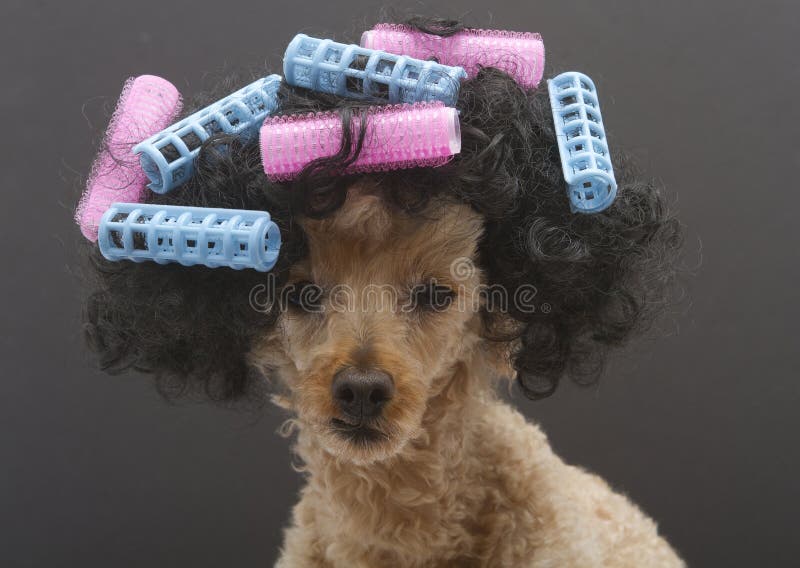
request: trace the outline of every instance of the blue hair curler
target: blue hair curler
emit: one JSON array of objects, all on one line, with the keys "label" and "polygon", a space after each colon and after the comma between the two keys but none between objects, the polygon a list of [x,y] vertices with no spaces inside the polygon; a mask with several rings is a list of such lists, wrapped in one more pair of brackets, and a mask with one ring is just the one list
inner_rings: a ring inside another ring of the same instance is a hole
[{"label": "blue hair curler", "polygon": [[212,268],[225,267],[236,269],[250,268],[263,272],[270,270],[276,263],[281,243],[280,231],[268,213],[257,211],[126,203],[114,203],[103,215],[99,223],[98,242],[103,256],[111,261],[130,260],[135,262],[152,261],[160,264],[179,263],[185,266],[202,265]]},{"label": "blue hair curler", "polygon": [[569,195],[572,212],[591,213],[600,212],[609,207],[616,197],[617,189],[595,86],[590,78],[578,72],[566,72],[548,81],[550,100],[565,181],[569,187]]},{"label": "blue hair curler", "polygon": [[284,58],[284,74],[289,84],[349,98],[383,100],[392,103],[407,103],[441,101],[448,106],[455,106],[461,82],[467,75],[463,68],[442,65],[433,61],[424,61],[380,51],[310,37],[299,33],[287,47]]},{"label": "blue hair curler", "polygon": [[154,192],[165,193],[186,182],[194,173],[194,161],[199,153],[202,143],[214,134],[222,133],[239,137],[245,143],[255,138],[265,117],[274,112],[278,105],[278,92],[281,80],[280,75],[271,75],[254,82],[201,110],[183,119],[140,143],[133,148],[134,153],[139,154],[142,167],[150,182],[147,186]]}]

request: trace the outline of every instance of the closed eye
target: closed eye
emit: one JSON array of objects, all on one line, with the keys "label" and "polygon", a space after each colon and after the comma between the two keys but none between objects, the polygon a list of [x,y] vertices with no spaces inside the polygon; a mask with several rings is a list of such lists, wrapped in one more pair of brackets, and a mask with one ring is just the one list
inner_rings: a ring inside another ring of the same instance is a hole
[{"label": "closed eye", "polygon": [[414,309],[418,311],[443,311],[449,308],[457,295],[451,287],[432,281],[425,284],[420,284],[413,287],[411,293],[411,297]]},{"label": "closed eye", "polygon": [[289,307],[299,312],[316,313],[322,311],[322,302],[324,291],[321,287],[309,281],[299,281],[299,282],[288,284],[284,289],[283,295]]}]

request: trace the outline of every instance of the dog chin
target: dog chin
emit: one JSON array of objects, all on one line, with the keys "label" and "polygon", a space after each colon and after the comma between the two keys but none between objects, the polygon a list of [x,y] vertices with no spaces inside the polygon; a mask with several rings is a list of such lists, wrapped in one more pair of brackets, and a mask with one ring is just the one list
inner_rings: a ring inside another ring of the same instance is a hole
[{"label": "dog chin", "polygon": [[379,427],[368,425],[355,426],[334,418],[330,424],[328,437],[330,442],[327,446],[329,451],[341,459],[360,465],[366,465],[384,460],[396,454],[402,446],[402,442]]}]

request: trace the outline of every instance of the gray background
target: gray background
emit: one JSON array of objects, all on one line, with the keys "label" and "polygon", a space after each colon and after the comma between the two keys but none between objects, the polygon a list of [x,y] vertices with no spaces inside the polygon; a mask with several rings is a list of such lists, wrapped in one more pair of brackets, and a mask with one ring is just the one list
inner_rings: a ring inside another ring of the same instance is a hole
[{"label": "gray background", "polygon": [[[565,385],[553,398],[535,404],[516,396],[516,404],[544,427],[562,456],[600,473],[658,519],[662,531],[694,566],[797,566],[798,447],[797,286],[798,125],[800,4],[794,0],[571,1],[402,3],[426,14],[465,16],[471,25],[542,32],[551,64],[556,70],[581,69],[598,81],[605,119],[617,141],[632,149],[650,173],[668,186],[688,230],[686,301],[664,320],[655,334],[616,357],[598,388],[583,390]],[[0,338],[0,566],[249,567],[270,565],[301,480],[289,467],[288,443],[274,434],[283,416],[271,407],[254,414],[189,403],[168,406],[140,376],[108,377],[96,371],[79,333],[82,288],[76,270],[79,235],[70,218],[76,195],[71,188],[88,171],[106,107],[113,106],[125,77],[146,72],[166,76],[188,95],[208,84],[207,74],[232,64],[266,64],[275,72],[284,47],[298,30],[353,40],[377,11],[378,3],[299,1],[66,2],[6,0],[0,8],[0,88],[3,208],[2,331]]]}]

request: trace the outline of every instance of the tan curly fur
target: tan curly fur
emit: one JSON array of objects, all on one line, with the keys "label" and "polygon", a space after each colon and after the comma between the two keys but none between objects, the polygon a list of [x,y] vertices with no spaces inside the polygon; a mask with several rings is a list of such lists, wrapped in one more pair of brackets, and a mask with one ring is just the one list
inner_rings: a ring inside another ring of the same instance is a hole
[{"label": "tan curly fur", "polygon": [[[440,200],[414,218],[390,211],[366,188],[351,188],[346,205],[329,220],[303,222],[309,243],[309,258],[291,269],[293,281],[313,281],[325,291],[323,306],[332,308],[338,286],[354,292],[358,302],[352,309],[326,309],[323,313],[285,312],[277,326],[251,353],[253,363],[277,372],[286,392],[275,400],[295,414],[289,425],[298,436],[295,449],[308,480],[286,533],[279,567],[561,567],[672,567],[684,565],[648,517],[597,477],[565,463],[554,454],[541,430],[495,396],[495,390],[510,373],[507,346],[482,340],[479,306],[468,301],[440,313],[394,313],[374,290],[375,285],[401,290],[432,279],[454,288],[460,296],[469,296],[484,280],[478,269],[455,283],[450,266],[461,259],[474,259],[482,229],[481,218],[464,205]],[[392,375],[396,390],[379,423],[384,438],[374,443],[356,444],[339,436],[329,423],[338,413],[330,392],[334,373],[345,365],[374,366]]]}]

